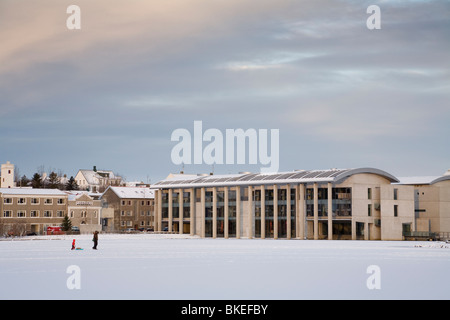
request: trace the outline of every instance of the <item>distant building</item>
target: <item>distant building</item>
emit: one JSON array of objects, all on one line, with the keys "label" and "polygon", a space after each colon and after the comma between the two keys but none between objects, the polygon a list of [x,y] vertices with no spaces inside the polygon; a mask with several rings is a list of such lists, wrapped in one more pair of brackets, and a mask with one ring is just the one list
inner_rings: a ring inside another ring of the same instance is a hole
[{"label": "distant building", "polygon": [[29,233],[44,234],[49,226],[60,226],[64,217],[67,213],[68,197],[66,193],[56,189],[9,188],[0,188],[0,234],[5,235],[9,234],[22,235]]},{"label": "distant building", "polygon": [[135,230],[144,229],[142,230],[154,229],[154,191],[147,187],[119,187],[109,186],[101,197],[103,207],[102,211],[103,227],[103,231],[116,232],[131,230]]},{"label": "distant building", "polygon": [[450,234],[450,172],[438,177],[414,178],[397,178],[387,172],[374,168],[357,168],[353,169],[306,170],[270,174],[256,173],[247,173],[220,175],[172,175],[152,186],[155,190],[156,219],[155,223],[157,231],[165,230],[213,238],[327,239],[372,240],[435,239],[448,239]]},{"label": "distant building", "polygon": [[7,163],[1,165],[1,174],[0,187],[3,188],[11,188],[15,187],[14,178],[14,170],[15,166],[8,161],[7,162]]},{"label": "distant building", "polygon": [[96,193],[102,193],[110,186],[119,186],[123,185],[122,177],[116,175],[110,170],[97,170],[95,165],[92,170],[88,170],[84,169],[78,171],[77,175],[75,176],[75,180],[80,190],[88,191]]},{"label": "distant building", "polygon": [[87,233],[91,233],[94,231],[101,231],[101,216],[102,208],[101,201],[92,196],[86,191],[67,191],[68,197],[68,215],[71,221],[73,227],[78,227],[81,234]]}]

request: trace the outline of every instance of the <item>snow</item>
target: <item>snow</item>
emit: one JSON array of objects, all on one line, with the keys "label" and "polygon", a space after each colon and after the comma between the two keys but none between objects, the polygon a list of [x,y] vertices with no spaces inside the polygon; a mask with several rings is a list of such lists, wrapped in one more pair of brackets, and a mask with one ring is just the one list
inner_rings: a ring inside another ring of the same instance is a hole
[{"label": "snow", "polygon": [[[98,250],[92,250],[92,235],[62,236],[40,236],[0,240],[0,299],[162,299],[166,300],[183,299],[219,299],[228,300],[251,299],[287,300],[310,299],[449,299],[450,272],[450,246],[441,242],[340,241],[233,239],[203,239],[186,235],[154,234],[100,234]],[[66,282],[73,273],[67,273],[68,266],[78,266],[80,271],[80,289],[69,289]],[[379,266],[380,289],[368,289],[367,282],[372,275],[366,271],[373,265]],[[73,238],[82,250],[70,250]]]}]

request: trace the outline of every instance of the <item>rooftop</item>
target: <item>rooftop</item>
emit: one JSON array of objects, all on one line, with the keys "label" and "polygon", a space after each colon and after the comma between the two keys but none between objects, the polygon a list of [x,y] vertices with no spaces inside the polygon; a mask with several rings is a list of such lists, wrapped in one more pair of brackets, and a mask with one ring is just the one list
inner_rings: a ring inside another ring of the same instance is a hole
[{"label": "rooftop", "polygon": [[105,192],[109,189],[110,189],[120,198],[146,199],[153,199],[154,197],[154,190],[147,187],[116,187],[110,186]]},{"label": "rooftop", "polygon": [[47,189],[25,188],[0,188],[0,194],[13,195],[50,195],[65,196],[68,195],[64,192],[57,189]]},{"label": "rooftop", "polygon": [[338,169],[316,170],[302,170],[286,172],[272,173],[245,173],[221,175],[195,175],[185,174],[169,175],[169,177],[153,185],[158,188],[171,188],[217,186],[246,185],[275,184],[300,183],[309,183],[320,182],[325,183],[330,182],[335,183],[339,183],[354,174],[363,173],[369,173],[381,175],[392,182],[400,182],[397,178],[384,171],[373,168],[356,168],[351,169]]}]

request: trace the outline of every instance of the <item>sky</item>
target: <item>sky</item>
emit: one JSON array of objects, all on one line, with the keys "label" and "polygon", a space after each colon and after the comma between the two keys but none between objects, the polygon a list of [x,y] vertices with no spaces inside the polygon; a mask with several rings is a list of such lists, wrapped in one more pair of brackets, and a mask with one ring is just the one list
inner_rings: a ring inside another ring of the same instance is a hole
[{"label": "sky", "polygon": [[[224,174],[244,171],[259,172],[262,164],[193,164],[179,165],[172,162],[171,151],[178,142],[170,141],[173,131],[182,127],[194,133],[194,121],[202,121],[203,130],[213,128],[225,133],[227,129],[279,129],[279,170],[374,167],[398,176],[442,175],[450,166],[450,44],[450,1],[252,0],[96,0],[0,0],[0,163],[13,162],[20,175],[32,176],[41,167],[75,176],[79,169],[111,169],[129,181],[137,180],[154,183],[175,172]],[[366,13],[370,4],[379,6],[381,29],[369,29],[366,23],[373,13]],[[80,8],[80,29],[69,29],[66,22],[73,14],[66,9],[73,4]]]}]

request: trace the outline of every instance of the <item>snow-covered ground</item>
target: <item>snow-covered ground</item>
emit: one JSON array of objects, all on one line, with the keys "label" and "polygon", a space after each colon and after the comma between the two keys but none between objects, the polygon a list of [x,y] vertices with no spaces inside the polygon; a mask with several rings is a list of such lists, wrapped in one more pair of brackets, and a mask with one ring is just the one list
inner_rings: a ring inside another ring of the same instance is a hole
[{"label": "snow-covered ground", "polygon": [[[91,235],[34,237],[0,241],[0,299],[189,299],[223,299],[227,300],[254,299],[290,300],[295,299],[450,299],[450,244],[431,242],[339,241],[264,240],[252,239],[206,239],[177,235],[135,234],[126,235],[100,234],[98,250],[92,250]],[[76,246],[85,250],[71,250],[72,239],[76,239]],[[379,288],[369,289],[370,284],[380,284]],[[80,284],[80,288],[69,289],[70,285]],[[74,272],[68,266],[76,266]]]}]

